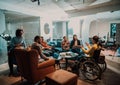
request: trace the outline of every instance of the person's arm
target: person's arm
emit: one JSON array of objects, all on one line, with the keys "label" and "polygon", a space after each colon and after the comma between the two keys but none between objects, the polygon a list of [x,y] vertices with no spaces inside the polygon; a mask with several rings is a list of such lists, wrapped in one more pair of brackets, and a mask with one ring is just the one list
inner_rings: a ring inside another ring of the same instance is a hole
[{"label": "person's arm", "polygon": [[10,47],[8,51],[9,52],[15,47],[14,44],[14,39],[12,38],[9,45]]},{"label": "person's arm", "polygon": [[15,39],[17,38],[13,37],[11,40],[10,45],[10,50],[15,48],[16,47],[22,46],[22,44],[20,43],[16,44],[16,40]]},{"label": "person's arm", "polygon": [[69,50],[70,48],[70,42],[68,40],[66,49]]},{"label": "person's arm", "polygon": [[47,46],[50,50],[52,47],[53,46],[49,46],[47,43]]},{"label": "person's arm", "polygon": [[61,44],[62,49],[65,49],[65,45],[64,47],[65,44],[63,40]]},{"label": "person's arm", "polygon": [[46,60],[50,59],[48,58],[42,53],[42,50],[39,46],[39,49],[40,57]]},{"label": "person's arm", "polygon": [[43,42],[41,45],[45,48],[43,49],[50,49],[53,48],[46,43],[48,42]]},{"label": "person's arm", "polygon": [[10,45],[11,47],[15,47],[15,45],[14,36],[11,40]]},{"label": "person's arm", "polygon": [[94,47],[89,48],[91,49],[85,50],[85,48],[83,47],[81,47],[82,51],[87,54],[90,54],[94,52]]},{"label": "person's arm", "polygon": [[40,57],[41,57],[46,60],[50,59],[48,58],[42,53],[41,52]]},{"label": "person's arm", "polygon": [[67,45],[70,46],[70,42],[68,40]]},{"label": "person's arm", "polygon": [[26,43],[24,39],[23,38],[22,46],[25,48],[26,47]]},{"label": "person's arm", "polygon": [[89,50],[90,49],[91,49],[90,43],[89,45],[87,42],[85,43]]},{"label": "person's arm", "polygon": [[38,52],[40,56],[40,57],[46,60],[50,59],[46,57],[42,52],[42,50],[40,46],[38,45],[39,46],[34,46],[33,49],[36,49]]}]

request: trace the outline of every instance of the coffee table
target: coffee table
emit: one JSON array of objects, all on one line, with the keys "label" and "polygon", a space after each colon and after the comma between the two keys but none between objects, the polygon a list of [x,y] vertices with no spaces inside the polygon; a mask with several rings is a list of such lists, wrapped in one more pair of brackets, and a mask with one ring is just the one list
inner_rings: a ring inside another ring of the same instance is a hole
[{"label": "coffee table", "polygon": [[61,57],[64,59],[65,59],[66,66],[65,64],[66,70],[68,66],[68,60],[75,60],[78,56],[78,54],[76,53],[74,53],[70,51],[68,52],[62,52],[58,55]]}]

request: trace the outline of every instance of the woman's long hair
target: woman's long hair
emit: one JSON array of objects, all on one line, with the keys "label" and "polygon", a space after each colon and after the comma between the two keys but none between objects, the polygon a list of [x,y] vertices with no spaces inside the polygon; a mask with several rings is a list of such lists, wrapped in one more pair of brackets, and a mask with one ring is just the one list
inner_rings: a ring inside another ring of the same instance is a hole
[{"label": "woman's long hair", "polygon": [[92,38],[95,42],[97,45],[102,47],[101,41],[100,43],[99,41],[99,37],[95,35],[96,36],[92,36],[94,37]]},{"label": "woman's long hair", "polygon": [[75,33],[73,36],[73,40],[75,40],[74,37],[78,37],[77,36]]}]

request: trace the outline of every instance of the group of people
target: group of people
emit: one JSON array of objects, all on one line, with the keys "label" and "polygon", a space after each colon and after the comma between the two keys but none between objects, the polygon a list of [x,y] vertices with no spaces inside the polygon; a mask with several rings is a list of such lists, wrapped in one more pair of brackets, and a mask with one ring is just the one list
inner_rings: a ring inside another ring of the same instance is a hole
[{"label": "group of people", "polygon": [[71,44],[65,35],[63,38],[63,40],[61,44],[63,52],[64,51],[69,51],[70,50],[75,53],[82,54],[80,52],[80,48],[83,52],[84,53],[89,55],[87,56],[91,56],[89,57],[93,56],[95,50],[99,48],[102,48],[102,46],[100,42],[99,41],[99,37],[97,36],[93,36],[92,41],[93,45],[91,45],[88,43],[87,42],[85,43],[87,47],[87,49],[83,47],[83,44],[82,46],[79,39],[78,41],[77,35],[73,35],[73,41],[72,39]]},{"label": "group of people", "polygon": [[77,35],[73,35],[73,41],[72,39],[71,44],[65,35],[63,38],[63,40],[61,44],[63,52],[64,51],[69,51],[71,48],[71,51],[76,53],[80,54],[80,48],[79,48],[81,44],[80,45],[80,40],[78,40]]},{"label": "group of people", "polygon": [[[98,36],[93,36],[92,40],[93,44],[92,47],[90,44],[86,43],[87,48],[88,47],[87,51],[80,43],[80,40],[78,40],[77,35],[73,35],[73,39],[70,43],[66,36],[63,37],[63,41],[61,42],[61,46],[63,51],[69,51],[71,48],[71,51],[76,53],[80,54],[80,49],[85,53],[89,55],[89,56],[93,56],[94,51],[99,48],[101,48],[101,45],[99,44],[99,40]],[[17,65],[14,55],[14,49],[19,48],[26,48],[26,44],[24,39],[23,37],[23,33],[24,33],[23,29],[17,29],[16,32],[16,36],[11,39],[10,48],[8,51],[8,63],[10,70],[10,74],[8,75],[13,75],[13,64],[14,64],[13,62],[14,60]],[[51,50],[51,51],[55,49],[51,46],[50,46],[45,42],[43,37],[41,36],[35,36],[34,39],[34,41],[32,45],[31,44],[31,49],[35,49],[37,50],[39,54],[38,58],[46,60],[50,59],[41,51],[46,50]]]}]

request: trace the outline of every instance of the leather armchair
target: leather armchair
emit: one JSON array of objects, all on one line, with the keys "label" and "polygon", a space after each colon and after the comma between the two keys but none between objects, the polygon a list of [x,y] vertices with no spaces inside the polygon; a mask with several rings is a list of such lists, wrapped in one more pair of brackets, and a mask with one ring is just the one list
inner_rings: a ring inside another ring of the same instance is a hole
[{"label": "leather armchair", "polygon": [[55,62],[55,60],[54,59],[50,59],[46,61],[44,61],[40,63],[39,62],[38,55],[39,55],[37,51],[33,49],[29,51],[21,49],[16,49],[15,51],[15,55],[18,65],[20,71],[21,77],[23,77],[29,81],[30,83],[34,84],[41,80],[45,78],[46,75],[50,73],[55,71],[55,66],[54,68]]}]

